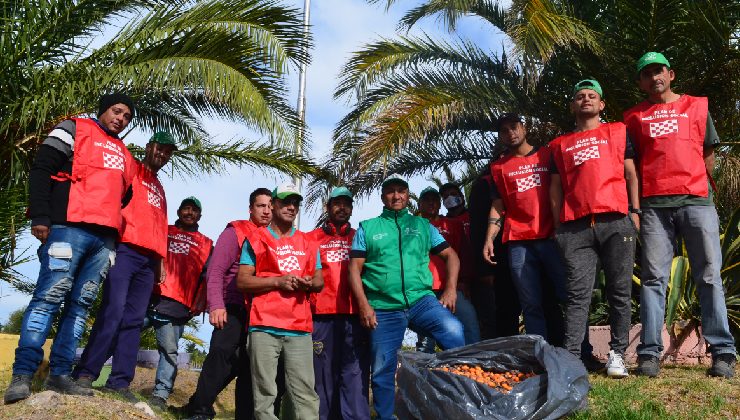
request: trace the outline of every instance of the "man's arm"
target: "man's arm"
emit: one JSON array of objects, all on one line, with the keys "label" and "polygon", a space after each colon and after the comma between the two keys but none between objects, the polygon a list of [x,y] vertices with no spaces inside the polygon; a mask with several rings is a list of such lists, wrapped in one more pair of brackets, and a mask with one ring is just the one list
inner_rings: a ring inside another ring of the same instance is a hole
[{"label": "man's arm", "polygon": [[446,282],[444,290],[440,298],[440,303],[454,313],[456,308],[457,288],[457,283],[460,266],[459,258],[456,252],[450,246],[437,254],[439,256],[445,261],[446,271]]},{"label": "man's arm", "polygon": [[550,203],[553,220],[553,225],[556,230],[560,224],[560,216],[563,200],[563,193],[561,181],[561,178],[559,174],[551,173],[550,196]]},{"label": "man's arm", "polygon": [[[294,291],[299,289],[298,277],[291,275],[264,277],[256,276],[256,269],[254,265],[240,265],[237,277],[237,288],[243,292],[254,293],[261,293],[276,290]],[[323,286],[323,279],[321,281]]]},{"label": "man's arm", "polygon": [[[640,209],[640,184],[634,162],[634,159],[625,159],[624,164],[624,174],[626,182],[628,198],[630,207],[636,209]],[[630,213],[629,215],[632,219],[638,231],[640,227],[640,219],[638,214],[634,213]]]},{"label": "man's arm", "polygon": [[353,258],[350,258],[348,270],[348,280],[351,291],[358,304],[361,324],[366,328],[373,329],[377,327],[377,321],[374,309],[370,305],[363,288],[361,277],[361,274],[366,258]]},{"label": "man's arm", "polygon": [[227,321],[227,314],[224,299],[224,279],[228,271],[239,259],[240,249],[235,229],[232,227],[227,227],[220,235],[209,257],[209,261],[206,276],[206,292],[207,296],[206,301],[208,307],[209,317],[209,321],[216,329],[221,329]]},{"label": "man's arm", "polygon": [[714,147],[705,147],[703,153],[703,157],[705,165],[706,170],[708,174],[712,174],[715,164],[715,154]]},{"label": "man's arm", "polygon": [[483,251],[483,257],[486,262],[495,266],[496,263],[494,259],[494,247],[493,243],[495,238],[501,230],[502,216],[504,209],[503,200],[500,198],[493,200],[489,214],[488,225]]}]

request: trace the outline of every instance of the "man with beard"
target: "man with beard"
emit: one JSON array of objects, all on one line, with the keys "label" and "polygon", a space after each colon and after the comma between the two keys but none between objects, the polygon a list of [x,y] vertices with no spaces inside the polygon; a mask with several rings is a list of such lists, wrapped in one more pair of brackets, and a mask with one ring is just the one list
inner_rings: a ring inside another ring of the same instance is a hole
[{"label": "man with beard", "polygon": [[597,264],[600,259],[606,277],[611,331],[610,351],[606,367],[608,377],[620,378],[629,376],[624,361],[631,321],[631,287],[637,231],[640,219],[629,208],[639,209],[638,186],[632,152],[623,123],[601,123],[600,114],[605,105],[600,84],[591,79],[578,82],[574,87],[571,109],[577,119],[574,132],[558,137],[549,144],[552,155],[550,194],[556,241],[564,257],[566,268],[565,348],[576,356],[580,356],[584,332],[588,325],[588,316]]},{"label": "man with beard", "polygon": [[167,253],[167,208],[164,190],[157,176],[159,170],[167,164],[176,148],[173,137],[169,133],[156,132],[146,146],[145,158],[139,165],[133,184],[133,195],[130,203],[123,211],[123,233],[116,251],[116,261],[108,274],[108,280],[103,284],[102,302],[91,331],[88,343],[73,373],[78,385],[89,389],[109,357],[113,356],[112,368],[104,389],[118,394],[130,402],[139,401],[128,387],[134,377],[141,331],[154,282],[161,281],[164,274],[163,261]]},{"label": "man with beard", "polygon": [[686,247],[701,310],[702,335],[707,342],[712,356],[712,365],[707,373],[711,376],[730,378],[735,375],[736,353],[734,339],[730,331],[722,279],[720,274],[722,253],[720,247],[718,218],[709,184],[715,161],[714,147],[720,142],[708,109],[707,98],[676,94],[670,87],[676,74],[662,53],[648,52],[637,62],[638,82],[640,89],[648,95],[647,100],[626,111],[623,118],[635,143],[641,177],[641,215],[642,272],[640,316],[643,328],[638,353],[638,373],[650,377],[658,376],[660,367],[659,358],[663,350],[662,334],[665,312],[666,290],[670,274],[677,232]]},{"label": "man with beard", "polygon": [[334,419],[370,419],[369,402],[369,360],[367,331],[359,322],[357,304],[351,293],[348,280],[349,253],[355,232],[349,222],[353,208],[353,196],[346,187],[336,187],[331,191],[327,204],[328,221],[307,235],[319,248],[324,287],[320,293],[311,295],[314,328],[313,333],[315,388],[320,400],[319,418],[323,420]]}]

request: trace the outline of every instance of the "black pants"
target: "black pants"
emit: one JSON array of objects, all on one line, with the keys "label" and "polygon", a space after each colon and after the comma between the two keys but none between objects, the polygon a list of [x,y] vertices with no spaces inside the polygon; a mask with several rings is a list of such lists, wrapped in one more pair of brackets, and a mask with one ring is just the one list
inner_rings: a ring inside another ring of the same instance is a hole
[{"label": "black pants", "polygon": [[[204,362],[195,393],[191,397],[188,403],[188,412],[193,415],[199,414],[211,417],[215,415],[213,404],[220,393],[236,378],[235,401],[235,419],[242,420],[249,420],[253,419],[254,408],[251,371],[246,347],[248,320],[248,315],[246,309],[243,305],[227,305],[227,321],[222,329],[214,329],[211,339],[209,351]],[[285,389],[284,374],[278,374],[278,397],[275,404],[276,408],[276,416],[279,412],[280,401]]]}]

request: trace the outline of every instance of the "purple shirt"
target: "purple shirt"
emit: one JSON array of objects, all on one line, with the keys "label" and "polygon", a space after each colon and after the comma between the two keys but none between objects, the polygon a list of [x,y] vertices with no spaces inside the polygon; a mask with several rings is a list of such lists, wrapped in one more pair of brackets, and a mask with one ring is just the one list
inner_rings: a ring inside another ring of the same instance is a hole
[{"label": "purple shirt", "polygon": [[225,309],[225,305],[232,304],[243,305],[245,301],[245,297],[243,293],[238,290],[236,286],[236,276],[240,266],[239,261],[241,252],[235,228],[229,225],[220,235],[211,254],[209,264],[207,271],[207,303],[209,312],[215,309]]}]

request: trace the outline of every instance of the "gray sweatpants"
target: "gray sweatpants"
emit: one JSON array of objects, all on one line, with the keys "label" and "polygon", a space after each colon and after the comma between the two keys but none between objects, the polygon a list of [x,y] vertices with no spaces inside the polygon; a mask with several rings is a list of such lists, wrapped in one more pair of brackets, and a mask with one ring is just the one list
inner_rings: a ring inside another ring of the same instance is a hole
[{"label": "gray sweatpants", "polygon": [[566,267],[566,298],[564,347],[576,356],[580,356],[581,344],[588,321],[588,317],[597,265],[600,259],[606,278],[606,294],[609,305],[609,317],[611,328],[610,348],[623,356],[627,346],[631,317],[631,285],[637,237],[636,228],[629,217],[616,213],[606,213],[582,218],[562,224],[556,232],[555,239],[561,251]]}]

